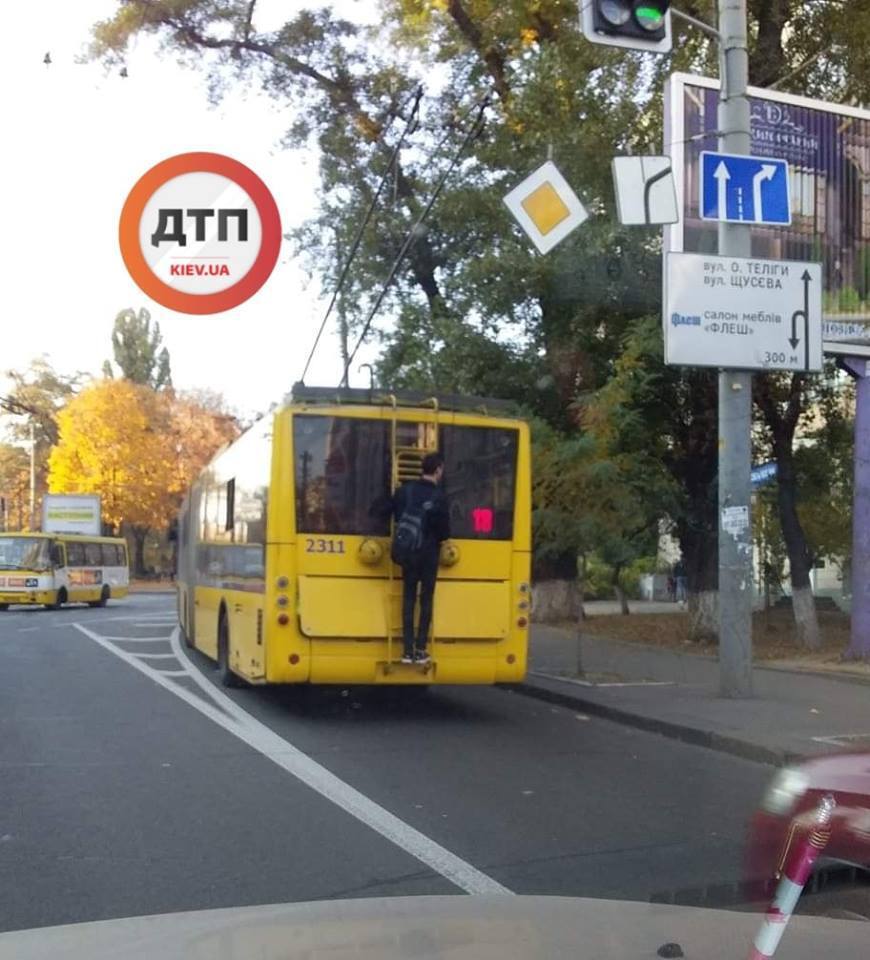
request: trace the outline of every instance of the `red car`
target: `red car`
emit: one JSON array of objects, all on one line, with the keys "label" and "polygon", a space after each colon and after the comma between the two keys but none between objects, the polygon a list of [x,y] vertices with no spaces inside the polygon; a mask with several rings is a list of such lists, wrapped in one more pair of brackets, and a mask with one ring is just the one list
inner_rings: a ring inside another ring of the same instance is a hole
[{"label": "red car", "polygon": [[776,876],[782,863],[794,821],[798,821],[793,835],[804,835],[822,796],[832,794],[837,804],[831,823],[831,837],[819,860],[819,866],[832,862],[870,870],[870,753],[844,753],[820,757],[779,770],[768,787],[760,807],[751,820],[745,859],[749,899],[767,899],[776,885]]}]

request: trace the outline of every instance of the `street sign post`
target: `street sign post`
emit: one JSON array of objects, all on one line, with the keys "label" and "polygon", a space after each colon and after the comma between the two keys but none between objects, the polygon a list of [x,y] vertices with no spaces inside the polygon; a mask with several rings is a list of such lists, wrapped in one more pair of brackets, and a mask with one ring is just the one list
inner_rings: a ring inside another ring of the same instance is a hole
[{"label": "street sign post", "polygon": [[788,164],[786,160],[726,154],[706,151],[701,153],[700,200],[699,207],[702,219],[739,223],[749,223],[786,226],[791,224],[790,183]]},{"label": "street sign post", "polygon": [[670,158],[665,156],[633,156],[613,158],[612,167],[619,220],[624,225],[672,224],[679,217],[674,176]]},{"label": "street sign post", "polygon": [[548,160],[504,197],[505,204],[541,253],[546,254],[588,218],[588,213],[554,163]]},{"label": "street sign post", "polygon": [[706,366],[738,370],[820,371],[822,367],[822,319],[821,266],[815,263],[764,260],[703,254],[669,253],[667,257],[664,315],[666,362],[675,365]]}]

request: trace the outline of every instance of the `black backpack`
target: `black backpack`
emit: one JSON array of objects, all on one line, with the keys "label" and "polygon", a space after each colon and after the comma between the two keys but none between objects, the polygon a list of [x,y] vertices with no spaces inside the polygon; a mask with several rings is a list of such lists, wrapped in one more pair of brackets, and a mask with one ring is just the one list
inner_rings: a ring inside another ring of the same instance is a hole
[{"label": "black backpack", "polygon": [[396,524],[391,547],[391,557],[394,563],[402,567],[413,565],[421,555],[422,551],[427,512],[433,508],[433,501],[429,499],[414,501],[413,492],[409,490],[408,501]]}]

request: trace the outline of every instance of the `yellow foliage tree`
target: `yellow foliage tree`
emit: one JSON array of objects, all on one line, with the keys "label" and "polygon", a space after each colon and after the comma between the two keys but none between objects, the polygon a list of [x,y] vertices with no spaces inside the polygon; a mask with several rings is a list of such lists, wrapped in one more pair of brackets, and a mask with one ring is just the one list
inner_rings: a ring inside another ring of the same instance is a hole
[{"label": "yellow foliage tree", "polygon": [[99,380],[80,392],[57,416],[59,440],[49,456],[49,490],[54,493],[100,493],[104,523],[118,533],[124,524],[132,531],[136,544],[135,570],[142,572],[145,537],[150,529],[164,529],[176,513],[185,489],[214,452],[237,432],[234,419],[204,407],[192,398],[159,391],[124,380]]}]

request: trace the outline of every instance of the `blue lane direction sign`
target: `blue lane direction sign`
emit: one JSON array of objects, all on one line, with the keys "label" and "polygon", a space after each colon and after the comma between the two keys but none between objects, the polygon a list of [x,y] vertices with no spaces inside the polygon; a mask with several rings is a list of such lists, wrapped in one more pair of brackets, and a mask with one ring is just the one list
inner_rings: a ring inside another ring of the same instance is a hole
[{"label": "blue lane direction sign", "polygon": [[752,223],[785,226],[791,224],[790,184],[788,164],[786,160],[706,152],[701,152],[700,209],[701,219],[743,223]]}]

